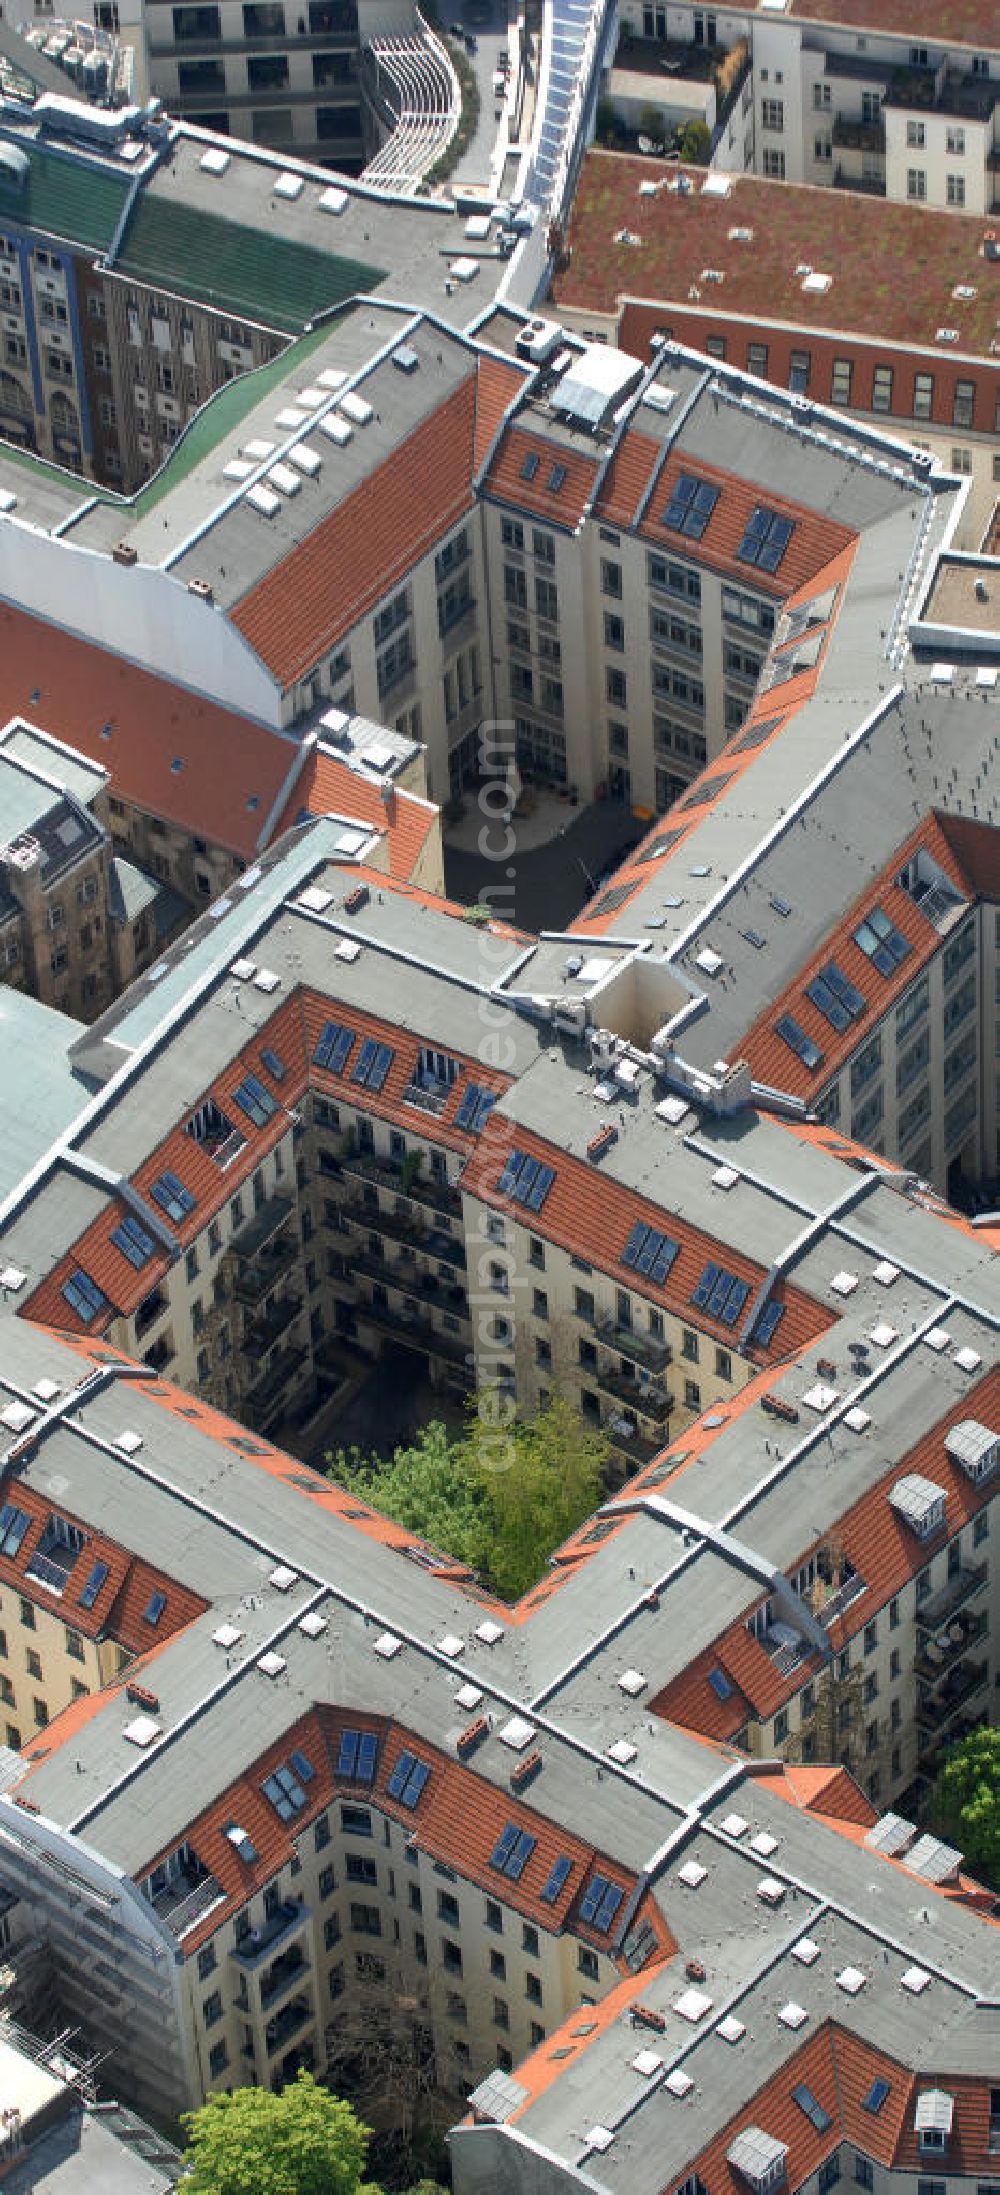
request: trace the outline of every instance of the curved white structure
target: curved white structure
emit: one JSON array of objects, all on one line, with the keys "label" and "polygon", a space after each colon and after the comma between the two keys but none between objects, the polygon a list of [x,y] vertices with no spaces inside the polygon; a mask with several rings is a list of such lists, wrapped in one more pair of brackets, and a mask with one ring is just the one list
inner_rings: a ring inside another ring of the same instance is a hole
[{"label": "curved white structure", "polygon": [[385,36],[371,40],[365,54],[375,73],[375,87],[396,121],[390,135],[365,170],[362,181],[400,193],[416,194],[427,174],[449,146],[461,116],[461,95],[457,75],[443,42],[430,31],[417,13],[419,30],[413,37]]}]

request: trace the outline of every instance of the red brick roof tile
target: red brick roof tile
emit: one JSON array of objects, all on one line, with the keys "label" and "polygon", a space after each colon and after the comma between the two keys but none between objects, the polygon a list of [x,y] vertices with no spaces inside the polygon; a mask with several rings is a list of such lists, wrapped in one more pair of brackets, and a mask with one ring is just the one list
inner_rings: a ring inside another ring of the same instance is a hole
[{"label": "red brick roof tile", "polygon": [[[579,525],[599,474],[599,460],[516,424],[507,429],[486,476],[484,486],[486,494],[555,525],[574,530]],[[566,474],[557,492],[547,486],[555,466],[563,467]],[[525,478],[522,467],[533,456],[538,462],[533,479]]]},{"label": "red brick roof tile", "polygon": [[[762,487],[680,452],[669,456],[639,528],[642,537],[680,554],[694,554],[699,562],[748,587],[782,601],[817,578],[836,556],[856,542],[856,532],[840,523]],[[770,576],[737,557],[736,552],[756,505],[761,504],[792,522],[793,531],[776,575]],[[695,544],[660,522],[680,474],[687,474],[718,488],[718,497],[702,538]]]},{"label": "red brick roof tile", "polygon": [[626,528],[633,523],[641,500],[660,455],[661,446],[656,440],[631,427],[622,436],[610,461],[596,501],[595,512],[601,521]]},{"label": "red brick roof tile", "polygon": [[478,363],[474,447],[474,463],[477,471],[485,461],[492,442],[500,427],[504,414],[523,388],[530,370],[503,358],[481,356]]},{"label": "red brick roof tile", "polygon": [[465,379],[411,434],[263,578],[246,593],[231,613],[233,622],[285,689],[312,669],[323,654],[405,576],[450,526],[472,507],[476,377],[473,361]]},{"label": "red brick roof tile", "polygon": [[274,837],[311,817],[331,813],[356,820],[388,838],[388,875],[405,882],[412,877],[428,841],[437,828],[438,811],[432,803],[403,789],[389,788],[386,800],[381,787],[362,777],[339,758],[317,749],[308,760],[275,826]]}]

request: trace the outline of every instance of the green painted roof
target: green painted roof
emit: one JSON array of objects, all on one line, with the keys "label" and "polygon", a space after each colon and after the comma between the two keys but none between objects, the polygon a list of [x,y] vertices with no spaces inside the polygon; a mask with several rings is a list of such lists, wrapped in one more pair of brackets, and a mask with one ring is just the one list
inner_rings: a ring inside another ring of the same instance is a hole
[{"label": "green painted roof", "polygon": [[210,212],[145,195],[137,205],[127,226],[117,265],[120,271],[166,289],[175,289],[247,318],[293,331],[358,292],[371,292],[386,278],[384,270],[319,251],[314,247],[225,220]]},{"label": "green painted roof", "polygon": [[40,146],[28,146],[17,140],[28,161],[28,174],[24,185],[14,184],[0,172],[0,221],[5,213],[20,224],[35,231],[70,240],[100,252],[109,248],[130,187],[130,180],[82,160],[77,153],[69,158]]}]

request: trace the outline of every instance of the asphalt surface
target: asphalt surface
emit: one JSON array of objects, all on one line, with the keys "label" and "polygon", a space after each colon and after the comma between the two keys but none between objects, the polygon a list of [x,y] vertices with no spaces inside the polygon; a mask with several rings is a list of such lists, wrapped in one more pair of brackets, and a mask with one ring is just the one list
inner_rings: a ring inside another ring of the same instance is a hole
[{"label": "asphalt surface", "polygon": [[442,30],[449,34],[453,23],[460,24],[476,41],[476,52],[470,52],[466,43],[466,57],[476,75],[480,96],[479,118],[475,134],[449,178],[451,184],[488,183],[496,133],[495,104],[492,81],[500,49],[509,44],[507,33],[508,17],[506,0],[464,0],[464,4],[454,4],[454,0],[437,0]]},{"label": "asphalt surface", "polygon": [[628,848],[638,843],[646,827],[636,821],[628,807],[611,801],[595,804],[575,812],[569,809],[567,823],[551,841],[518,855],[516,847],[509,862],[498,868],[497,862],[444,844],[445,887],[448,896],[468,905],[476,900],[484,887],[496,895],[498,883],[510,884],[514,902],[495,895],[491,902],[497,912],[532,931],[563,929],[577,914],[609,870],[616,866]]}]

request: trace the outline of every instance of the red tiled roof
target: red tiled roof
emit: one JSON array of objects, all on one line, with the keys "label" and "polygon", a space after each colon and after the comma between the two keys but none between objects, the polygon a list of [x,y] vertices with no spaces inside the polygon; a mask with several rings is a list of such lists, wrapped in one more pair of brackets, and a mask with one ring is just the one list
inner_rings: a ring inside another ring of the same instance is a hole
[{"label": "red tiled roof", "polygon": [[[466,1165],[462,1188],[509,1212],[538,1233],[597,1266],[622,1285],[681,1316],[690,1315],[692,1293],[706,1264],[724,1256],[714,1238],[678,1219],[582,1160],[574,1159],[536,1135],[493,1114]],[[618,1242],[623,1249],[632,1226],[640,1220],[676,1236],[681,1250],[663,1287],[652,1287],[641,1274],[625,1266],[609,1246]],[[508,1153],[515,1147],[555,1168],[555,1179],[539,1214],[529,1212],[499,1194],[498,1184]],[[793,1354],[825,1330],[830,1315],[802,1291],[790,1286],[785,1293],[786,1313],[779,1329],[781,1355]],[[727,1246],[724,1255],[728,1269],[754,1291],[764,1279],[764,1269]],[[723,1343],[734,1344],[736,1331],[700,1313],[697,1320]]]},{"label": "red tiled roof", "polygon": [[255,852],[263,824],[287,777],[295,752],[292,743],[260,725],[134,665],[126,659],[5,604],[0,607],[0,722],[16,713],[74,747],[110,773],[112,793],[130,803],[249,860]]},{"label": "red tiled roof", "polygon": [[374,470],[238,602],[231,614],[233,622],[285,689],[311,670],[322,655],[401,580],[472,504],[477,377],[472,361],[463,382]]},{"label": "red tiled roof", "polygon": [[604,477],[595,506],[595,513],[601,521],[626,527],[633,522],[643,493],[647,486],[660,454],[661,444],[630,427],[621,438]]},{"label": "red tiled roof", "polygon": [[388,801],[379,786],[361,777],[340,759],[317,749],[306,763],[274,828],[274,838],[308,817],[330,813],[354,819],[388,837],[388,874],[395,880],[409,881],[430,837],[437,827],[438,811],[432,803],[403,789],[390,788]]},{"label": "red tiled roof", "polygon": [[[840,523],[701,460],[695,462],[683,452],[669,456],[638,530],[644,538],[682,554],[694,548],[697,562],[781,601],[805,586],[857,540],[856,532]],[[660,524],[661,515],[681,474],[692,476],[718,488],[718,498],[704,533],[696,544],[687,544],[683,535]],[[736,552],[753,512],[759,503],[790,521],[794,528],[777,573],[772,577],[738,558]]]},{"label": "red tiled roof", "polygon": [[[925,848],[961,891],[969,891],[968,880],[936,813],[931,811],[898,849],[874,883],[870,882],[783,993],[760,1014],[740,1043],[740,1052],[748,1059],[756,1079],[800,1097],[811,1098],[835,1075],[941,945],[941,936],[895,879],[918,848]],[[806,995],[806,987],[831,959],[865,998],[865,1010],[838,1033]],[[878,904],[911,947],[910,953],[888,978],[880,974],[853,939],[861,917]],[[789,1012],[823,1055],[821,1066],[812,1071],[776,1033],[776,1022]]]},{"label": "red tiled roof", "polygon": [[788,1763],[775,1781],[775,1787],[801,1809],[822,1815],[826,1818],[868,1829],[878,1820],[878,1810],[866,1797],[848,1770],[844,1766],[825,1764],[812,1765]]},{"label": "red tiled roof", "polygon": [[[600,461],[517,425],[507,429],[483,483],[486,494],[558,526],[575,529],[579,524],[594,488]],[[555,465],[565,468],[565,478],[555,493],[547,485]],[[522,467],[530,456],[537,458],[537,468],[533,479],[524,478]]]},{"label": "red tiled roof", "polygon": [[[552,1933],[566,1929],[608,1951],[610,1938],[598,1936],[577,1917],[581,1891],[596,1867],[628,1897],[635,1878],[573,1833],[424,1741],[412,1737],[404,1727],[359,1708],[316,1708],[289,1728],[227,1792],[191,1822],[184,1834],[204,1866],[215,1875],[227,1897],[227,1910],[237,1910],[293,1856],[293,1839],[335,1799],[373,1805],[406,1826],[426,1852],[487,1893],[494,1893],[535,1925]],[[289,1824],[282,1823],[261,1790],[264,1780],[296,1747],[304,1750],[316,1773],[307,1787],[307,1807]],[[372,1785],[337,1775],[340,1735],[343,1728],[370,1730],[379,1742],[378,1766]],[[402,1750],[413,1752],[431,1771],[417,1808],[409,1811],[387,1793],[393,1769]],[[515,1823],[536,1841],[517,1882],[489,1867],[489,1857],[508,1823]],[[539,1894],[560,1854],[573,1862],[561,1894],[549,1904]],[[249,1834],[258,1857],[248,1868],[225,1835],[226,1824],[235,1821]],[[228,1917],[216,1908],[202,1925],[183,1940],[188,1956]],[[673,1941],[661,1917],[655,1918],[658,1954],[674,1950]],[[163,1850],[146,1863],[149,1873],[168,1853]]]},{"label": "red tiled roof", "polygon": [[477,471],[483,464],[506,411],[524,386],[530,370],[505,359],[481,356],[478,363],[475,425],[474,436],[474,463]]},{"label": "red tiled roof", "polygon": [[[203,1611],[208,1604],[201,1597],[74,1517],[72,1512],[60,1506],[58,1514],[79,1527],[85,1539],[58,1597],[30,1577],[31,1562],[55,1505],[21,1479],[10,1497],[32,1519],[16,1557],[0,1556],[0,1581],[46,1610],[57,1609],[61,1620],[87,1637],[112,1636],[134,1654],[164,1642]],[[97,1560],[106,1563],[108,1572],[89,1609],[81,1606],[80,1598]],[[155,1591],[165,1594],[165,1605],[154,1629],[143,1621],[143,1613]]]},{"label": "red tiled roof", "polygon": [[[1000,1367],[989,1371],[837,1520],[836,1537],[845,1558],[865,1582],[866,1590],[830,1628],[830,1647],[837,1652],[926,1566],[936,1550],[973,1519],[992,1497],[989,1483],[977,1486],[944,1449],[944,1435],[953,1425],[970,1416],[990,1425],[1000,1421]],[[738,1619],[650,1703],[664,1717],[719,1738],[731,1736],[745,1718],[735,1702],[719,1703],[707,1681],[708,1668],[718,1665],[759,1720],[767,1721],[816,1674],[818,1655],[808,1655],[790,1675],[783,1675],[762,1644],[747,1628],[747,1618],[761,1602],[757,1595]],[[887,1498],[898,1479],[912,1472],[936,1482],[945,1495],[944,1523],[930,1540],[919,1540]],[[804,1545],[790,1569],[814,1553],[823,1540]]]}]

